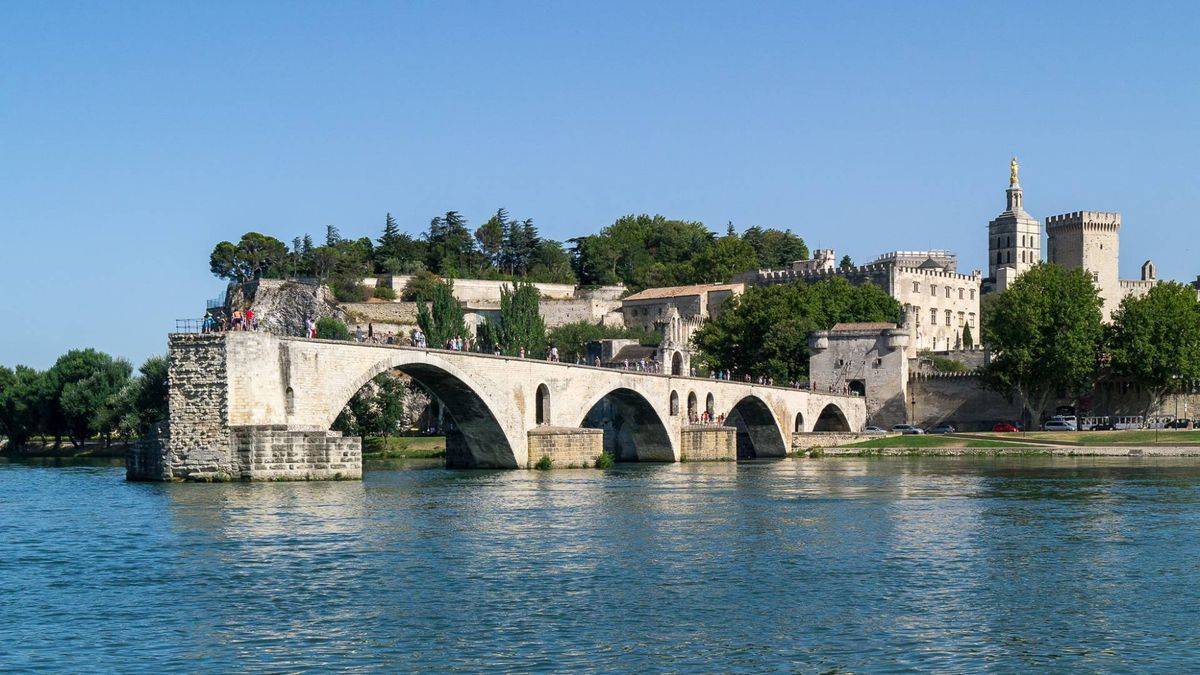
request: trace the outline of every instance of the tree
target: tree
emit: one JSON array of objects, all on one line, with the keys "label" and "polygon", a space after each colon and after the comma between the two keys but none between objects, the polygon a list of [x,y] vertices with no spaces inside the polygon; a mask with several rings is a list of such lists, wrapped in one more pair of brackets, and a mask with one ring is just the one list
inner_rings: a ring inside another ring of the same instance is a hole
[{"label": "tree", "polygon": [[1011,398],[1015,396],[1031,412],[1033,422],[1039,422],[1047,406],[1060,391],[1074,397],[1091,389],[1096,376],[1098,355],[1103,332],[1100,298],[1089,274],[1083,270],[1069,270],[1058,265],[1042,263],[1030,268],[993,301],[982,326],[984,341],[993,351],[992,361],[982,370],[983,383],[990,388]]},{"label": "tree", "polygon": [[385,224],[383,232],[378,241],[380,248],[385,248],[394,245],[399,239],[401,234],[398,225],[392,216],[389,211],[385,217]]},{"label": "tree", "polygon": [[428,306],[423,302],[418,306],[418,325],[425,334],[429,347],[442,348],[450,338],[467,335],[461,304],[453,297],[452,289],[449,284],[443,282],[433,285],[430,302]]},{"label": "tree", "polygon": [[588,343],[605,339],[636,339],[643,344],[656,343],[648,330],[603,325],[582,321],[557,326],[549,331],[546,340],[547,344],[557,346],[563,361],[574,361],[587,355]]},{"label": "tree", "polygon": [[848,271],[854,269],[854,263],[849,255],[844,255],[841,260],[839,264],[839,268],[844,271]]},{"label": "tree", "polygon": [[1173,282],[1156,284],[1142,297],[1127,296],[1113,316],[1108,342],[1113,374],[1133,381],[1149,394],[1144,414],[1147,418],[1161,406],[1166,397],[1186,391],[1200,378],[1200,306],[1194,288]]},{"label": "tree", "polygon": [[342,240],[339,229],[333,225],[327,225],[326,229],[325,246],[330,247],[336,247]]},{"label": "tree", "polygon": [[524,282],[517,282],[514,289],[502,288],[500,314],[496,322],[488,321],[486,329],[480,337],[481,344],[486,350],[499,346],[506,355],[517,355],[523,347],[527,357],[536,358],[544,357],[546,345],[546,334],[545,323],[539,313],[539,293],[532,283]]},{"label": "tree", "polygon": [[660,215],[652,216],[643,214],[624,216],[595,235],[573,239],[572,263],[579,281],[586,285],[622,283],[635,290],[654,285],[670,285],[676,283],[687,283],[687,278],[679,278],[680,274],[691,275],[694,271],[689,261],[714,239],[714,235],[700,222],[670,220]]},{"label": "tree", "polygon": [[729,370],[738,375],[768,376],[783,382],[805,379],[808,372],[808,334],[817,330],[825,330],[840,322],[883,321],[899,324],[902,316],[901,306],[883,290],[873,285],[854,286],[841,277],[827,280],[749,288],[745,293],[726,302],[719,317],[708,319],[693,336],[693,342],[700,352],[700,360],[713,370]]},{"label": "tree", "polygon": [[406,392],[406,384],[392,372],[385,372],[375,377],[352,397],[331,427],[348,435],[366,437],[380,437],[396,433],[404,416]]},{"label": "tree", "polygon": [[36,370],[23,366],[16,366],[13,370],[0,365],[0,432],[7,440],[7,450],[21,449],[38,429],[40,421],[42,387],[41,382],[43,375]]},{"label": "tree", "polygon": [[318,320],[316,324],[316,336],[319,339],[336,340],[350,340],[350,335],[349,330],[343,322],[333,317],[323,317]]},{"label": "tree", "polygon": [[374,270],[379,273],[402,274],[411,274],[423,269],[427,252],[425,243],[400,230],[390,212],[386,218],[383,232],[373,253]]},{"label": "tree", "polygon": [[758,262],[757,254],[749,243],[735,236],[725,236],[712,242],[695,257],[691,264],[694,271],[692,276],[688,281],[692,283],[728,283],[734,275],[757,268]]},{"label": "tree", "polygon": [[62,385],[59,394],[59,406],[73,445],[79,447],[90,437],[95,434],[103,436],[107,445],[119,419],[115,403],[116,397],[128,380],[133,367],[125,359],[114,359],[106,354],[90,350],[68,352],[51,370],[58,370]]},{"label": "tree", "polygon": [[255,232],[244,233],[237,245],[227,241],[219,242],[214,248],[210,256],[210,269],[213,274],[237,283],[242,283],[263,277],[278,276],[285,272],[288,259],[288,249],[286,244],[275,238]]},{"label": "tree", "polygon": [[794,261],[807,260],[809,256],[809,250],[803,239],[788,230],[781,230],[772,228],[764,229],[755,226],[747,229],[742,235],[743,240],[752,246],[755,251],[757,259],[757,267],[767,269],[777,269],[787,267]]},{"label": "tree", "polygon": [[505,236],[508,225],[508,212],[501,207],[493,216],[476,230],[475,237],[478,242],[480,250],[490,265],[498,269],[503,265],[502,255],[505,249]]},{"label": "tree", "polygon": [[964,324],[961,341],[964,349],[972,349],[974,346],[973,336],[969,324]]},{"label": "tree", "polygon": [[453,277],[468,273],[478,268],[473,236],[466,227],[467,221],[457,211],[449,211],[445,215],[432,219],[426,238],[428,246],[426,264],[428,269],[445,277]]},{"label": "tree", "polygon": [[440,277],[424,269],[412,276],[407,282],[401,293],[402,300],[414,302],[429,302],[434,298],[436,285],[448,284],[452,287],[452,281],[443,281]]},{"label": "tree", "polygon": [[548,239],[541,239],[535,253],[527,274],[530,280],[538,282],[553,283],[576,284],[577,280],[571,266],[570,257],[560,242]]}]

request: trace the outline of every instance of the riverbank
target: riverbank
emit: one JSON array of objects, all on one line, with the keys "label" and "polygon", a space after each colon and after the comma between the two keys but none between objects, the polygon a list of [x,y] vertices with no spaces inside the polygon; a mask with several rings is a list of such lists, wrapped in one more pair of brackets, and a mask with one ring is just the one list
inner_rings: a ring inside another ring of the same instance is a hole
[{"label": "riverbank", "polygon": [[918,435],[882,437],[845,445],[809,451],[808,456],[986,456],[1001,455],[1024,456],[1152,456],[1175,457],[1200,456],[1200,430],[1134,430],[1105,432],[1035,432],[1016,434],[988,433],[969,433],[938,435]]},{"label": "riverbank", "polygon": [[416,459],[443,458],[445,454],[445,436],[430,436],[428,437],[371,437],[363,440],[362,455],[363,459]]},{"label": "riverbank", "polygon": [[50,458],[68,459],[77,458],[98,458],[105,459],[124,458],[128,447],[124,444],[113,444],[107,447],[99,442],[89,442],[78,448],[66,443],[56,448],[52,443],[29,443],[18,449],[11,449],[4,447],[0,452],[0,457],[12,459],[27,459]]}]

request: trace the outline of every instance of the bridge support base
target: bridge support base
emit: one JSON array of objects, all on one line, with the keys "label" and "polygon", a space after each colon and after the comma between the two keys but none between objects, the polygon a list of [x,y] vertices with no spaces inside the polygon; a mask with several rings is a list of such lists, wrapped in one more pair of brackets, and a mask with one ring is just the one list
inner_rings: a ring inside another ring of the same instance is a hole
[{"label": "bridge support base", "polygon": [[528,444],[528,460],[525,468],[535,468],[544,457],[548,457],[552,468],[583,468],[592,467],[604,450],[603,431],[599,429],[567,427],[540,426],[527,432]]},{"label": "bridge support base", "polygon": [[681,436],[681,457],[689,461],[736,461],[737,457],[736,434],[736,428],[724,426],[712,426],[690,425],[682,427]]}]

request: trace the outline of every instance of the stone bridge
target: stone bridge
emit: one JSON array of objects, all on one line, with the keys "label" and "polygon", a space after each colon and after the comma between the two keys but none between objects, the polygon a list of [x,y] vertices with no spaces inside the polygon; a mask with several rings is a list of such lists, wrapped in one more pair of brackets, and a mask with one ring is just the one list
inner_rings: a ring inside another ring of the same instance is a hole
[{"label": "stone bridge", "polygon": [[[588,463],[603,449],[620,461],[658,461],[782,457],[789,451],[792,432],[860,430],[866,415],[863,399],[752,383],[629,371],[445,350],[281,337],[261,333],[237,332],[221,334],[174,334],[169,337],[170,416],[168,433],[158,443],[142,445],[128,457],[129,478],[157,480],[299,479],[354,478],[361,477],[361,441],[328,430],[350,398],[375,376],[390,370],[407,374],[436,396],[453,422],[447,434],[447,466],[470,468],[521,468],[549,455],[556,466]],[[693,426],[687,420],[706,411],[725,418],[725,426]]]}]

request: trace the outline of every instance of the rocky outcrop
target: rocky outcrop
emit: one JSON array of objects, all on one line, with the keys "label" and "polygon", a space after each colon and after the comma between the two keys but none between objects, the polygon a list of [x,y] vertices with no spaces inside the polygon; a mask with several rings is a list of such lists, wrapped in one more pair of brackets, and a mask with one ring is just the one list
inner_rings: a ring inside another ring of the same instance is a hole
[{"label": "rocky outcrop", "polygon": [[348,316],[338,305],[330,289],[326,286],[287,280],[264,279],[229,287],[226,310],[230,312],[233,308],[252,309],[260,325],[260,329],[278,335],[300,336],[304,334],[306,319],[311,318],[315,321],[325,317],[333,317],[345,322]]}]

